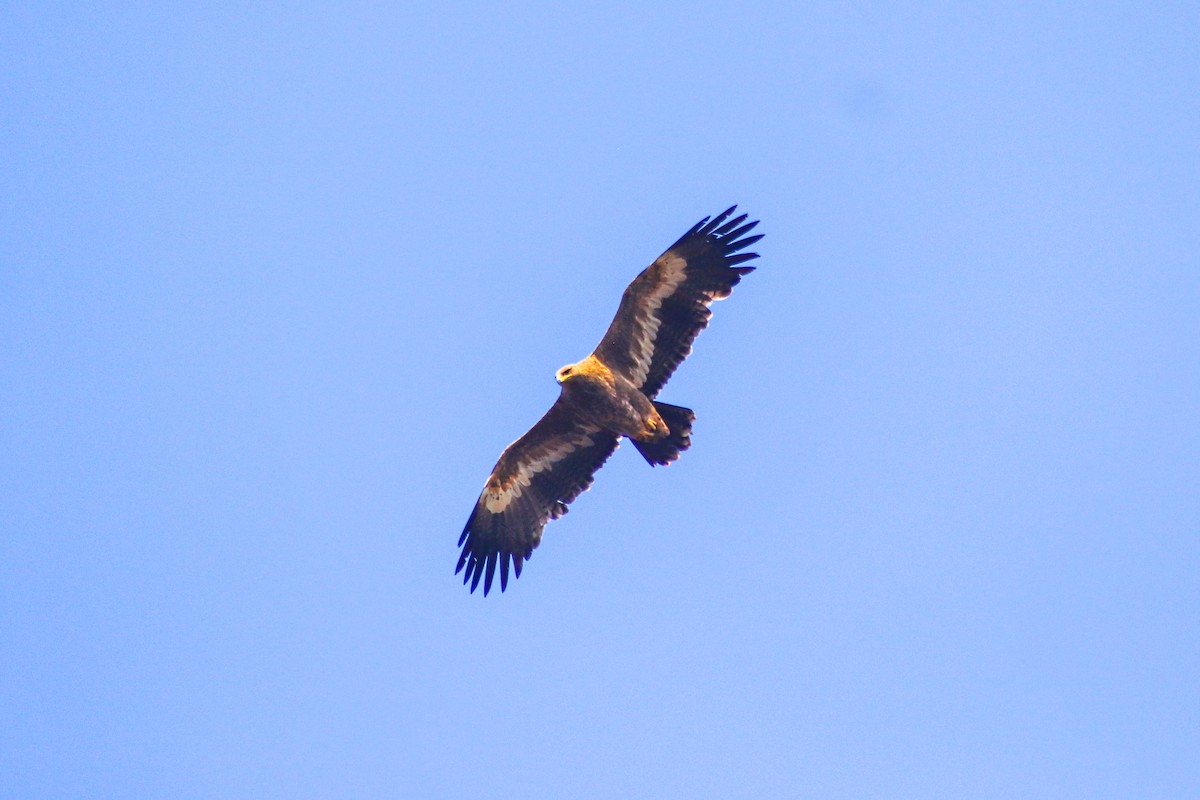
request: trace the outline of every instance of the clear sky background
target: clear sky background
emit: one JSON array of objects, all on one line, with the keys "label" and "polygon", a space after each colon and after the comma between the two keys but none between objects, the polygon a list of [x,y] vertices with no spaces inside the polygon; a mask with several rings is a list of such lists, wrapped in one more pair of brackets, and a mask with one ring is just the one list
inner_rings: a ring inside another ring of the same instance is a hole
[{"label": "clear sky background", "polygon": [[[6,798],[457,797],[1178,798],[1200,796],[1200,12],[1196,3],[605,4],[589,4],[153,5],[6,3],[0,28],[0,454],[0,796]],[[734,202],[762,221],[759,268],[725,301],[662,397],[698,411],[693,448],[671,468],[652,470],[623,446],[505,594],[469,595],[453,574],[457,537],[494,461],[557,397],[553,371],[592,350],[631,278],[695,221]]]}]

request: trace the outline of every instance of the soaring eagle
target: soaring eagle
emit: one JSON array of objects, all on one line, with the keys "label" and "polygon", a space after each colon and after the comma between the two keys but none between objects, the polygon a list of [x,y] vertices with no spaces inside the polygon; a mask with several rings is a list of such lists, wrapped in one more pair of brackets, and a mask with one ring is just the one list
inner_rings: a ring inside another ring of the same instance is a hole
[{"label": "soaring eagle", "polygon": [[761,239],[762,235],[746,236],[758,223],[742,215],[732,218],[736,205],[713,218],[702,219],[634,279],[624,292],[618,311],[598,347],[582,361],[559,368],[555,377],[561,387],[560,396],[546,414],[526,433],[505,449],[488,479],[459,539],[461,554],[456,569],[475,590],[483,576],[485,597],[489,592],[499,563],[502,592],[506,588],[511,567],[517,578],[540,541],[544,525],[568,512],[567,505],[590,486],[595,472],[617,448],[619,436],[626,436],[651,466],[669,464],[690,446],[690,435],[695,416],[691,410],[653,400],[678,366],[691,353],[692,343],[711,318],[710,302],[727,297],[741,278],[755,268],[741,265],[759,254],[739,252]]}]

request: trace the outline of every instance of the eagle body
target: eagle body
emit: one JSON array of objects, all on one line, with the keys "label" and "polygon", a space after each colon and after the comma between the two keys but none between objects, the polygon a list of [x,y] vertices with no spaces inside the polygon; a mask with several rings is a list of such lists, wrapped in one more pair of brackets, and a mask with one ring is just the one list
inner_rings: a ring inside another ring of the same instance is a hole
[{"label": "eagle body", "polygon": [[745,236],[758,222],[746,222],[746,214],[730,219],[735,206],[714,218],[701,220],[639,275],[625,291],[615,317],[597,348],[583,360],[560,368],[555,376],[561,388],[558,400],[531,429],[505,449],[489,477],[458,541],[462,550],[455,573],[465,570],[464,583],[470,582],[472,593],[483,577],[485,596],[490,590],[498,563],[502,590],[506,588],[511,567],[517,577],[539,542],[546,523],[565,514],[569,503],[590,486],[594,474],[617,448],[619,438],[627,437],[651,466],[670,464],[689,446],[694,414],[690,409],[655,400],[660,390],[691,350],[693,341],[711,318],[710,303],[728,296],[741,277],[755,268],[739,265],[759,255],[739,252],[761,239],[761,235]]},{"label": "eagle body", "polygon": [[562,367],[555,376],[561,387],[560,398],[582,419],[603,429],[634,440],[658,441],[668,434],[667,425],[648,398],[627,379],[616,373],[593,354],[578,363]]}]

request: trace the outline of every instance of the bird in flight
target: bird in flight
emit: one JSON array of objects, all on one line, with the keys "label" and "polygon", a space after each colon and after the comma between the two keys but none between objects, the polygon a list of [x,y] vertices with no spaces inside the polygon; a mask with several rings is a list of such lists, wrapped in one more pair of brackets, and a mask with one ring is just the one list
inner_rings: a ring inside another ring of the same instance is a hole
[{"label": "bird in flight", "polygon": [[761,235],[745,236],[759,223],[742,214],[733,218],[736,205],[711,219],[702,219],[634,279],[623,294],[617,313],[598,347],[583,360],[560,368],[555,375],[561,394],[549,411],[527,432],[502,452],[458,540],[461,551],[456,570],[474,593],[482,577],[486,597],[499,565],[501,590],[506,589],[511,569],[516,578],[539,543],[546,523],[567,513],[567,505],[592,484],[593,476],[618,446],[618,438],[626,437],[651,466],[669,464],[690,446],[690,432],[696,415],[689,409],[654,400],[680,363],[690,354],[695,337],[709,324],[711,302],[727,297],[741,278],[755,267],[738,266],[759,256],[741,251],[762,239]]}]

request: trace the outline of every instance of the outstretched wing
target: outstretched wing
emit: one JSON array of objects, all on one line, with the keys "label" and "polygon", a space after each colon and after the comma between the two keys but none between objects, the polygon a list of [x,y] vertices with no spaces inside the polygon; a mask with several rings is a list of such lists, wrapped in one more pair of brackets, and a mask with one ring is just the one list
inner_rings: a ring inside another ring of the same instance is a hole
[{"label": "outstretched wing", "polygon": [[728,296],[741,277],[755,268],[736,266],[759,256],[755,253],[738,252],[760,240],[762,235],[744,236],[757,225],[757,221],[746,223],[745,213],[730,220],[734,205],[710,221],[707,217],[699,222],[647,268],[627,287],[615,317],[594,355],[613,370],[618,370],[649,398],[655,397],[680,363],[690,354],[694,338],[709,324],[711,302]]},{"label": "outstretched wing", "polygon": [[566,513],[568,504],[591,485],[594,473],[617,448],[617,437],[598,427],[582,422],[561,397],[547,413],[525,434],[504,451],[496,465],[465,526],[459,541],[462,550],[455,573],[465,570],[464,584],[470,581],[472,593],[483,576],[485,597],[490,590],[498,562],[500,567],[501,591],[506,588],[511,564],[517,577],[540,541],[544,524]]}]

